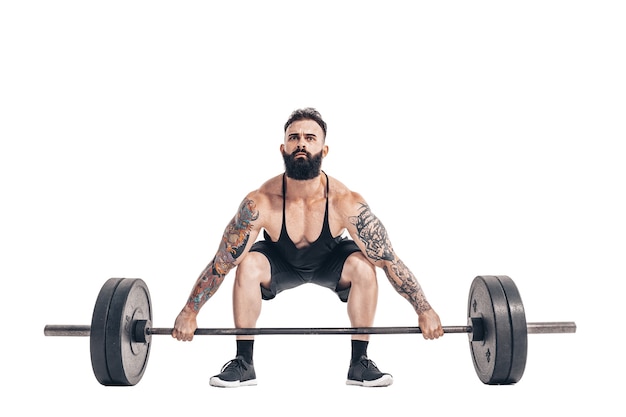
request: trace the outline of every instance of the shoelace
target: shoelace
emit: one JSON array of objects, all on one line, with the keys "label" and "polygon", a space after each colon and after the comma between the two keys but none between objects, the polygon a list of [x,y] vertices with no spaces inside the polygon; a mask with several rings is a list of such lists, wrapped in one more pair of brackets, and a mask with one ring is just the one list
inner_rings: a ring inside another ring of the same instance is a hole
[{"label": "shoelace", "polygon": [[232,360],[231,360],[224,365],[221,370],[223,373],[226,369],[231,367],[236,368],[241,368],[245,371],[249,370],[248,369],[247,365],[245,363],[242,358],[236,358]]},{"label": "shoelace", "polygon": [[373,369],[378,370],[377,365],[372,360],[368,359],[364,359],[360,361],[362,362],[361,363],[365,368],[370,369],[370,368]]}]

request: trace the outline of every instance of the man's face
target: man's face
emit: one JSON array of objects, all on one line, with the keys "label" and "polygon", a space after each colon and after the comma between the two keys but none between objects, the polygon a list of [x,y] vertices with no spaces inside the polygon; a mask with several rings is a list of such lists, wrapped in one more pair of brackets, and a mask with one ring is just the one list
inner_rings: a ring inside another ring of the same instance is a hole
[{"label": "man's face", "polygon": [[324,144],[325,140],[324,133],[320,126],[314,120],[301,120],[293,123],[288,127],[285,133],[285,142],[281,146],[281,151],[285,164],[286,175],[290,178],[298,180],[305,180],[317,177],[320,173],[322,160],[326,155],[328,151],[328,147]]}]

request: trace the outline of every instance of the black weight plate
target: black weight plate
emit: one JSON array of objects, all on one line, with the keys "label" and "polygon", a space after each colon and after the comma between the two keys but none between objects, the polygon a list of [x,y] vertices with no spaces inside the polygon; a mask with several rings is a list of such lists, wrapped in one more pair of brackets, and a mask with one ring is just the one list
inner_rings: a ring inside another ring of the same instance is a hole
[{"label": "black weight plate", "polygon": [[111,385],[128,386],[137,384],[141,379],[146,368],[150,349],[150,342],[142,343],[134,342],[134,325],[137,320],[152,320],[152,314],[149,291],[144,281],[140,279],[123,279],[117,287],[112,297],[107,321],[106,340],[106,361],[111,379]]},{"label": "black weight plate", "polygon": [[483,383],[493,385],[506,383],[510,372],[513,354],[512,337],[509,309],[505,293],[498,278],[494,276],[478,276],[473,281],[470,290],[468,301],[468,319],[476,317],[483,319],[484,335],[483,341],[470,341],[470,348],[476,373]]},{"label": "black weight plate", "polygon": [[111,278],[105,282],[98,295],[93,311],[90,332],[90,349],[92,368],[96,379],[103,385],[111,385],[112,381],[108,370],[106,352],[106,332],[109,310],[111,299],[118,285],[123,280],[120,278]]},{"label": "black weight plate", "polygon": [[512,350],[513,348],[511,367],[508,378],[502,384],[513,384],[519,381],[524,373],[527,356],[527,335],[528,333],[525,312],[520,294],[515,284],[511,278],[507,276],[497,276],[504,290],[509,310],[512,333]]}]

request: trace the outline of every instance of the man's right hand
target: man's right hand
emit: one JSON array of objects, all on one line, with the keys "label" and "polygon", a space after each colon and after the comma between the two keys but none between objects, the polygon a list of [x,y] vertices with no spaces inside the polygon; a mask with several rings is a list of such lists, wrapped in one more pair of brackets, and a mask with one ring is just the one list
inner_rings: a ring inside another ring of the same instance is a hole
[{"label": "man's right hand", "polygon": [[196,319],[197,313],[188,311],[185,307],[179,314],[176,319],[174,327],[172,333],[172,337],[173,337],[180,341],[189,341],[193,340],[194,333],[197,328],[197,323]]}]

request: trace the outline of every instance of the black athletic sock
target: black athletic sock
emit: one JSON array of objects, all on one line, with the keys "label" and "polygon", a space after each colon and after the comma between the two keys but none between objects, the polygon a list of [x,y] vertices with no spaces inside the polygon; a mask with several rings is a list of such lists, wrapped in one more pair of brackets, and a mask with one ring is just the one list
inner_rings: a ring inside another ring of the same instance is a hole
[{"label": "black athletic sock", "polygon": [[352,340],[352,356],[351,361],[354,362],[358,361],[362,355],[367,357],[367,353],[368,341],[358,340]]},{"label": "black athletic sock", "polygon": [[252,364],[253,362],[253,350],[254,340],[237,340],[237,352],[236,356],[242,356],[246,362]]}]

